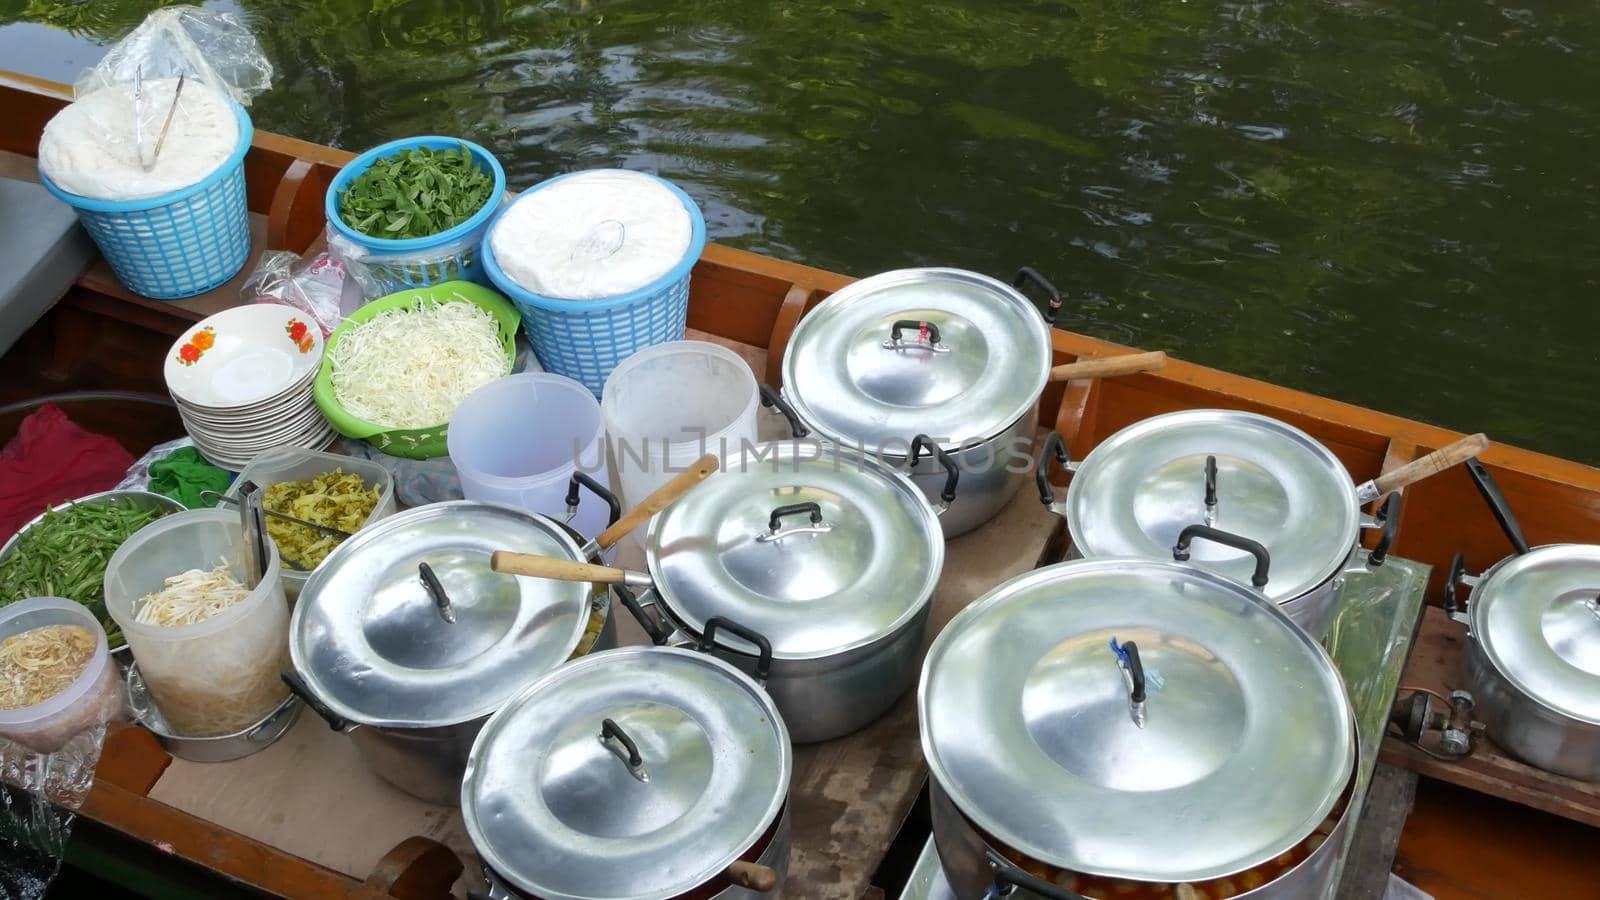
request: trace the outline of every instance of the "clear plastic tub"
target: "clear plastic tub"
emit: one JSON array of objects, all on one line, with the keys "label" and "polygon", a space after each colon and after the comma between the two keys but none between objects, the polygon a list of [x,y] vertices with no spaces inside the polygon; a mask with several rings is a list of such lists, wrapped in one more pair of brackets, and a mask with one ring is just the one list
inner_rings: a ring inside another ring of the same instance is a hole
[{"label": "clear plastic tub", "polygon": [[[227,491],[226,496],[237,497],[240,484],[250,480],[263,489],[272,483],[309,481],[317,476],[337,469],[360,476],[366,486],[378,485],[380,493],[378,502],[364,524],[370,524],[393,514],[398,509],[393,476],[384,466],[366,459],[290,447],[280,447],[264,451],[247,464]],[[310,574],[285,567],[282,571],[285,594],[290,601],[297,598]]]},{"label": "clear plastic tub", "polygon": [[121,627],[151,695],[166,721],[181,735],[204,736],[236,732],[263,720],[288,693],[278,674],[288,669],[288,612],[277,550],[269,540],[266,574],[246,599],[197,624],[165,627],[136,621],[140,600],[163,589],[165,579],[194,568],[206,571],[226,562],[234,579],[246,584],[239,514],[231,509],[207,509],[174,514],[141,529],[118,549],[108,564],[105,579],[106,609]]},{"label": "clear plastic tub", "polygon": [[747,362],[736,353],[718,345],[696,341],[681,341],[652,346],[630,357],[614,369],[605,382],[601,403],[612,459],[625,508],[636,504],[706,453],[737,454],[745,442],[757,442],[758,386]]},{"label": "clear plastic tub", "polygon": [[[470,500],[507,505],[564,521],[567,515],[565,499],[570,478],[579,467],[604,485],[609,479],[604,449],[604,425],[599,403],[584,385],[563,376],[543,372],[508,376],[481,387],[460,404],[451,418],[447,438],[450,457],[457,470],[464,496]],[[572,527],[587,538],[597,536],[608,524],[609,507],[599,498],[584,490]]]},{"label": "clear plastic tub", "polygon": [[69,625],[83,628],[96,637],[96,647],[84,671],[67,687],[52,697],[31,706],[0,711],[0,734],[40,753],[54,753],[75,736],[121,716],[123,709],[120,670],[110,660],[106,634],[92,613],[75,601],[54,597],[42,597],[23,600],[0,609],[0,641],[21,633],[52,625]]}]

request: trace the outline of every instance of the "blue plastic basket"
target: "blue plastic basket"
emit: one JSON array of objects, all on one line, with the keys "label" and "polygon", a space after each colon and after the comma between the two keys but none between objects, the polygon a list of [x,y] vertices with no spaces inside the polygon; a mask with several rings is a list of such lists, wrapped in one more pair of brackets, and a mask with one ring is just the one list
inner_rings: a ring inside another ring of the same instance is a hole
[{"label": "blue plastic basket", "polygon": [[[325,195],[325,216],[336,233],[364,250],[366,267],[386,294],[410,288],[429,287],[452,279],[487,283],[478,259],[478,249],[492,218],[501,206],[507,188],[503,167],[484,147],[458,138],[433,135],[402,139],[386,143],[360,154],[338,172]],[[437,150],[453,149],[465,145],[478,164],[492,173],[494,184],[490,197],[472,217],[448,230],[427,237],[393,240],[376,238],[357,231],[344,222],[339,212],[339,195],[376,161],[419,146]],[[434,249],[459,242],[460,250],[442,257]]]},{"label": "blue plastic basket", "polygon": [[[672,269],[647,286],[618,296],[592,300],[560,299],[532,293],[517,285],[498,265],[488,240],[483,241],[482,261],[492,283],[518,306],[531,344],[544,369],[579,381],[598,397],[609,374],[620,362],[645,347],[684,338],[691,272],[706,244],[706,229],[702,211],[688,195],[670,182],[657,178],[677,196],[691,216],[692,228],[691,241],[682,260]],[[579,173],[570,173],[544,181],[525,192],[523,197]]]},{"label": "blue plastic basket", "polygon": [[194,185],[151,198],[123,201],[96,200],[63,190],[40,171],[41,184],[55,196],[75,209],[82,223],[121,282],[132,292],[154,299],[173,300],[204,293],[229,281],[250,257],[251,238],[243,162],[254,135],[251,120],[242,106],[234,102],[240,138],[232,154],[212,173]]}]

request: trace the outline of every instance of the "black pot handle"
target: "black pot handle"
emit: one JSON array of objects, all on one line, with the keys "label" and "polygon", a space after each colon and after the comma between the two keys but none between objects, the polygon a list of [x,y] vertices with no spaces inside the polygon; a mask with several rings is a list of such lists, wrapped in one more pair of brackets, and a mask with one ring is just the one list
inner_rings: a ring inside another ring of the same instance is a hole
[{"label": "black pot handle", "polygon": [[770,675],[773,655],[772,647],[769,640],[758,632],[737,623],[727,618],[718,616],[707,620],[698,648],[703,652],[709,652],[715,647],[715,631],[720,628],[730,632],[756,645],[760,649],[755,671],[757,681],[764,683]]},{"label": "black pot handle", "polygon": [[312,692],[296,672],[281,672],[280,677],[292,693],[314,712],[324,719],[333,731],[344,732],[350,729],[352,723],[340,716]]},{"label": "black pot handle", "polygon": [[1217,484],[1218,469],[1215,455],[1208,455],[1205,460],[1204,473],[1205,480],[1204,487],[1204,505],[1207,511],[1214,511],[1218,505]]},{"label": "black pot handle", "polygon": [[896,320],[891,327],[890,338],[887,346],[900,346],[902,332],[908,330],[925,331],[928,338],[928,343],[918,345],[935,350],[941,348],[941,336],[937,325],[930,320]]},{"label": "black pot handle", "polygon": [[654,645],[662,646],[667,643],[673,630],[647,614],[631,589],[620,583],[616,583],[610,587],[618,600],[634,617]]},{"label": "black pot handle", "polygon": [[814,525],[822,525],[822,513],[820,504],[810,501],[801,503],[785,505],[774,508],[769,517],[769,532],[774,533],[778,532],[782,523],[782,518],[789,515],[802,514],[808,514],[810,523]]},{"label": "black pot handle", "polygon": [[569,515],[576,515],[580,501],[579,489],[580,485],[603,500],[608,506],[608,526],[613,525],[620,519],[622,512],[620,501],[608,488],[586,473],[579,471],[575,471],[570,481],[565,498],[565,504]]},{"label": "black pot handle", "polygon": [[1013,888],[1030,892],[1050,900],[1088,900],[1084,896],[1072,892],[1023,871],[1002,858],[993,849],[986,849],[985,855],[993,875],[994,886],[1003,890]]},{"label": "black pot handle", "polygon": [[1013,286],[1020,291],[1030,283],[1040,288],[1046,295],[1048,299],[1048,306],[1044,316],[1046,323],[1053,325],[1062,306],[1062,301],[1060,293],[1052,283],[1033,268],[1028,266],[1020,267],[1013,279]]},{"label": "black pot handle", "polygon": [[758,384],[758,389],[763,407],[776,410],[783,415],[790,425],[792,436],[797,439],[805,437],[811,432],[802,422],[790,405],[783,399],[778,391],[765,384]]},{"label": "black pot handle", "polygon": [[1257,541],[1203,524],[1192,524],[1182,530],[1173,549],[1174,560],[1186,561],[1190,559],[1190,544],[1194,538],[1202,538],[1247,552],[1255,558],[1255,567],[1251,579],[1252,585],[1259,589],[1267,584],[1270,559],[1267,549]]},{"label": "black pot handle", "polygon": [[448,624],[454,625],[457,620],[452,603],[442,583],[427,562],[421,562],[418,567],[419,571],[419,577],[426,591],[432,599],[441,618]]},{"label": "black pot handle", "polygon": [[1516,556],[1529,552],[1530,547],[1516,516],[1494,478],[1486,467],[1475,458],[1469,458],[1464,464],[1480,494],[1489,506],[1496,520],[1512,545]]},{"label": "black pot handle", "polygon": [[1458,598],[1458,589],[1466,574],[1466,567],[1464,555],[1456,552],[1453,556],[1443,587],[1443,595],[1442,606],[1447,614],[1453,618],[1456,614],[1466,611]]},{"label": "black pot handle", "polygon": [[946,471],[946,480],[940,495],[943,502],[947,505],[953,503],[957,495],[957,488],[960,474],[958,466],[945,450],[926,434],[918,434],[913,439],[910,446],[909,467],[914,470],[920,461],[922,452],[926,450],[936,458]]},{"label": "black pot handle", "polygon": [[1369,553],[1368,562],[1371,567],[1378,567],[1383,565],[1387,558],[1387,554],[1397,535],[1400,516],[1401,493],[1397,491],[1389,494],[1380,508],[1376,516],[1377,521],[1383,526],[1379,539]]},{"label": "black pot handle", "polygon": [[1048,507],[1053,505],[1055,501],[1054,489],[1049,480],[1049,467],[1052,457],[1065,468],[1070,462],[1070,457],[1064,441],[1058,432],[1051,431],[1046,437],[1041,455],[1035,469],[1035,479],[1041,502]]},{"label": "black pot handle", "polygon": [[636,769],[641,766],[643,761],[636,744],[626,732],[613,720],[609,718],[602,719],[601,740],[615,740],[628,752],[627,762],[630,768]]}]

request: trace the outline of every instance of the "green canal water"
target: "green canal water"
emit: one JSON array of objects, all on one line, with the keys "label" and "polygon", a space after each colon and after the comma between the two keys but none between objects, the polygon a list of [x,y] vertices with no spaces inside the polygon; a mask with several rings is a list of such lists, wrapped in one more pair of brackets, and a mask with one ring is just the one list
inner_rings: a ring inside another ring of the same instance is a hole
[{"label": "green canal water", "polygon": [[[679,183],[704,206],[714,240],[859,276],[903,265],[951,265],[1004,275],[1028,263],[1052,277],[1068,297],[1062,326],[1260,378],[1594,463],[1600,270],[1600,6],[1563,0],[1365,0],[1222,3],[1199,0],[568,0],[540,3],[307,0],[235,0],[279,68],[278,85],[253,108],[258,127],[351,149],[428,131],[469,136],[497,152],[517,187],[572,168],[617,165],[654,171]],[[67,80],[158,3],[0,0],[0,65]]]}]

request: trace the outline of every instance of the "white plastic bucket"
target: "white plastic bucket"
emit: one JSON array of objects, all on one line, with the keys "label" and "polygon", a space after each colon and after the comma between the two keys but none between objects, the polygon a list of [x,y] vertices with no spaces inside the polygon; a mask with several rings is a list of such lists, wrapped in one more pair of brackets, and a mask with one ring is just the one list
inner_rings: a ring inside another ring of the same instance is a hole
[{"label": "white plastic bucket", "polygon": [[754,443],[757,438],[758,387],[748,364],[736,353],[718,345],[694,340],[660,344],[640,351],[615,368],[605,382],[601,403],[611,456],[625,509],[634,505],[704,454],[738,454],[745,442]]},{"label": "white plastic bucket", "polygon": [[[604,450],[604,425],[599,404],[589,390],[573,379],[549,373],[527,373],[505,377],[479,388],[457,407],[449,423],[447,442],[449,455],[458,472],[464,496],[469,500],[502,504],[564,521],[567,513],[565,500],[570,479],[579,466],[603,485],[609,479]],[[570,525],[587,539],[598,535],[608,524],[608,505],[588,491],[580,491],[578,512]]]}]

